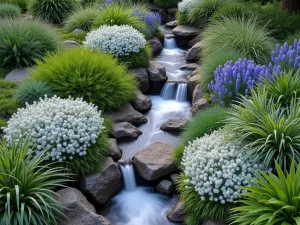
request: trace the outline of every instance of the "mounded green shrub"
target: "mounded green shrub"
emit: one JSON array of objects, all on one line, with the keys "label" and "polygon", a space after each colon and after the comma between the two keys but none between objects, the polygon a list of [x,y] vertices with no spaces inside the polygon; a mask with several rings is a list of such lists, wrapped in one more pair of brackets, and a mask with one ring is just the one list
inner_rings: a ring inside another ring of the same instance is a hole
[{"label": "mounded green shrub", "polygon": [[79,0],[30,0],[28,6],[28,8],[32,15],[34,15],[34,16],[42,19],[56,24],[60,24],[67,16],[70,13],[77,7],[81,4],[80,3]]},{"label": "mounded green shrub", "polygon": [[211,20],[212,21],[218,20],[222,20],[224,17],[228,17],[238,19],[247,18],[245,19],[255,16],[255,11],[251,10],[250,9],[248,6],[242,3],[231,3],[233,4],[228,4],[220,8],[212,15]]},{"label": "mounded green shrub", "polygon": [[232,210],[232,217],[231,215],[232,224],[241,225],[246,225],[251,224],[255,225],[276,224],[285,224],[294,225],[299,224],[300,214],[300,204],[299,200],[300,190],[300,163],[295,170],[294,162],[293,161],[289,172],[284,173],[278,164],[276,164],[276,173],[267,172],[261,172],[257,174],[257,178],[252,180],[250,187],[242,187],[245,191],[243,194],[243,199],[237,202],[241,205]]},{"label": "mounded green shrub", "polygon": [[0,119],[6,120],[10,118],[12,114],[14,114],[20,106],[16,100],[14,98],[15,91],[17,87],[17,83],[10,81],[2,79],[0,79],[0,91],[1,89],[0,96]]},{"label": "mounded green shrub", "polygon": [[151,35],[150,32],[147,28],[146,24],[138,17],[130,15],[132,14],[134,9],[132,8],[127,7],[120,4],[110,4],[112,5],[108,5],[100,11],[99,15],[95,20],[92,27],[96,29],[103,25],[107,25],[111,26],[116,25],[120,26],[121,25],[126,25],[130,26],[134,28],[140,32],[146,36],[144,37],[148,37]]},{"label": "mounded green shrub", "polygon": [[231,4],[236,1],[234,0],[200,0],[202,1],[197,1],[197,3],[190,9],[188,13],[188,17],[189,23],[193,25],[201,28],[206,26],[206,25],[209,21],[212,15],[220,8],[226,5],[227,4]]},{"label": "mounded green shrub", "polygon": [[27,8],[28,0],[0,0],[0,4],[6,3],[7,4],[11,4],[19,6],[22,12],[26,12]]},{"label": "mounded green shrub", "polygon": [[247,54],[233,49],[223,49],[221,50],[216,52],[208,55],[204,55],[202,60],[200,70],[199,68],[200,79],[200,83],[202,90],[207,91],[208,89],[208,85],[214,78],[214,74],[218,66],[222,66],[227,62],[232,60],[234,62],[241,58],[243,58],[242,59],[247,57]]},{"label": "mounded green shrub", "polygon": [[181,144],[175,148],[175,150],[173,154],[173,160],[176,164],[179,168],[180,166],[183,154],[184,148],[188,143],[189,142],[201,137],[214,131],[225,125],[224,121],[229,110],[225,108],[217,105],[215,105],[197,113],[187,125],[184,129],[183,133],[181,135]]},{"label": "mounded green shrub", "polygon": [[146,43],[145,48],[141,49],[138,53],[132,53],[129,55],[122,56],[118,57],[118,60],[122,63],[126,64],[126,65],[129,69],[132,68],[144,68],[149,66],[149,63],[151,59],[152,53],[152,51],[148,43],[147,45]]},{"label": "mounded green shrub", "polygon": [[19,224],[46,225],[53,224],[57,224],[57,216],[63,216],[62,212],[63,208],[60,203],[56,200],[56,189],[62,187],[66,182],[70,181],[70,174],[66,172],[64,168],[60,167],[53,167],[54,165],[47,164],[41,154],[34,156],[32,150],[29,146],[27,141],[23,140],[23,142],[13,143],[9,146],[5,143],[1,143],[0,148],[0,187],[0,206],[2,210],[0,212],[0,223],[4,225]]},{"label": "mounded green shrub", "polygon": [[35,101],[39,101],[40,98],[44,98],[45,94],[48,98],[53,96],[53,92],[51,86],[47,84],[48,83],[44,81],[32,80],[27,80],[20,84],[16,90],[16,92],[15,96],[17,100],[20,104],[25,105],[25,103],[31,104]]},{"label": "mounded green shrub", "polygon": [[288,169],[294,159],[297,164],[300,162],[300,153],[299,149],[300,141],[300,104],[299,99],[291,99],[291,100],[287,107],[278,104],[278,100],[274,96],[270,96],[265,88],[251,91],[251,98],[242,97],[236,106],[235,104],[226,121],[230,130],[231,130],[237,135],[233,137],[245,143],[245,145],[251,147],[252,150],[248,152],[249,156],[260,159],[264,164],[266,168],[274,167],[274,160],[278,161],[279,165],[284,169]]},{"label": "mounded green shrub", "polygon": [[80,8],[73,12],[69,15],[65,22],[65,27],[67,31],[71,32],[75,29],[81,29],[88,32],[89,31],[90,31],[93,24],[96,19],[99,15],[100,10],[97,7],[93,6],[88,6],[84,8]]},{"label": "mounded green shrub", "polygon": [[166,8],[168,8],[177,7],[177,6],[180,1],[181,0],[154,0],[154,3],[161,7]]},{"label": "mounded green shrub", "polygon": [[51,26],[40,21],[19,19],[13,20],[9,19],[0,20],[0,66],[5,68],[9,68],[11,69],[19,67],[26,67],[31,66],[35,64],[35,60],[40,59],[45,56],[47,52],[52,52],[57,50],[59,45],[60,41],[58,34],[55,29],[51,27]]},{"label": "mounded green shrub", "polygon": [[19,17],[21,15],[21,11],[19,7],[19,6],[11,4],[5,3],[4,4],[0,4],[0,18],[12,18]]},{"label": "mounded green shrub", "polygon": [[30,71],[33,77],[33,78],[47,82],[52,88],[54,93],[62,97],[68,97],[69,95],[73,97],[82,97],[85,101],[94,103],[102,110],[108,111],[113,109],[117,109],[127,102],[134,99],[137,85],[133,75],[128,73],[124,65],[119,65],[113,56],[78,47],[64,52],[59,52],[46,56],[43,60],[38,61],[36,69]]},{"label": "mounded green shrub", "polygon": [[270,54],[274,46],[274,39],[270,36],[270,32],[264,27],[257,24],[257,20],[255,18],[243,19],[225,18],[221,21],[215,21],[208,26],[202,33],[203,55],[207,55],[218,52],[220,50],[225,49],[232,49],[236,51],[243,52],[247,54],[247,58],[252,59],[256,61],[256,63],[263,64],[270,62]]}]

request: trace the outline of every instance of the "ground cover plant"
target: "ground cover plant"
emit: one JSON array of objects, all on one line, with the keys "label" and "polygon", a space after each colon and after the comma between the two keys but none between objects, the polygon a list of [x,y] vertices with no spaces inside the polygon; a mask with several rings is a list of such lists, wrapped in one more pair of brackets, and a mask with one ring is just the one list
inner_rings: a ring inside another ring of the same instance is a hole
[{"label": "ground cover plant", "polygon": [[2,4],[0,2],[0,18],[13,18],[21,16],[21,9],[16,5],[6,3]]},{"label": "ground cover plant", "polygon": [[77,0],[30,0],[28,6],[29,11],[36,17],[40,18],[47,21],[57,24],[60,24],[69,13],[77,7],[79,6],[79,1]]},{"label": "ground cover plant", "polygon": [[35,59],[40,59],[45,56],[47,52],[52,52],[57,50],[59,46],[60,39],[58,34],[54,28],[47,24],[40,21],[34,20],[30,20],[18,19],[14,20],[10,19],[2,19],[0,22],[0,67],[11,69],[31,66],[35,64]]},{"label": "ground cover plant", "polygon": [[23,138],[23,141],[13,142],[9,146],[4,142],[1,143],[0,148],[0,188],[0,223],[4,225],[19,224],[47,225],[52,224],[57,224],[56,216],[63,216],[62,211],[62,207],[59,202],[55,199],[55,188],[63,187],[66,182],[70,181],[70,175],[64,168],[60,167],[53,168],[53,165],[45,164],[45,159],[41,156],[43,154],[35,155],[29,146],[27,140]]},{"label": "ground cover plant", "polygon": [[110,26],[104,25],[99,28],[88,33],[84,45],[87,48],[89,48],[95,51],[101,51],[106,53],[110,53],[117,57],[119,61],[125,63],[130,68],[148,67],[151,56],[151,51],[143,35],[137,30],[132,27],[127,25],[117,26],[118,25]]},{"label": "ground cover plant", "polygon": [[66,97],[70,96],[83,98],[85,101],[93,103],[98,106],[101,110],[107,111],[120,108],[124,104],[135,98],[135,93],[137,86],[137,84],[132,74],[128,73],[126,67],[118,64],[117,59],[110,55],[93,51],[88,49],[80,48],[75,48],[63,52],[59,52],[46,56],[42,61],[38,61],[36,69],[32,70],[31,73],[34,79],[45,81],[52,87],[54,93],[62,97]]}]

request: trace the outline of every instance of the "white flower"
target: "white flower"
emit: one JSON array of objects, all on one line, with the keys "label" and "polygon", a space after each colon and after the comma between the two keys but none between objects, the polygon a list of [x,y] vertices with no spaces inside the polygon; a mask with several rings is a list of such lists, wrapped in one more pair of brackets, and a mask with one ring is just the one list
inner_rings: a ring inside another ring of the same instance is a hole
[{"label": "white flower", "polygon": [[25,108],[19,109],[8,122],[8,126],[4,128],[5,136],[10,144],[13,140],[18,142],[23,135],[25,136],[29,135],[29,144],[35,149],[37,154],[42,150],[47,149],[46,155],[53,160],[61,161],[64,159],[72,159],[71,155],[85,155],[88,150],[87,147],[92,143],[94,143],[104,127],[103,126],[103,119],[101,116],[101,111],[98,111],[97,107],[92,104],[85,102],[81,99],[71,99],[73,98],[63,99],[55,96],[51,98],[46,97],[38,102],[35,102],[31,105],[27,104]]},{"label": "white flower", "polygon": [[182,160],[182,164],[184,167],[184,173],[189,179],[185,183],[193,185],[196,192],[200,195],[201,199],[204,199],[217,202],[224,204],[227,202],[232,202],[239,198],[242,191],[240,188],[241,185],[249,185],[249,179],[254,176],[255,171],[263,168],[253,159],[246,158],[246,152],[250,149],[242,149],[240,142],[226,142],[221,131],[215,131],[210,135],[206,135],[193,141],[185,148]]},{"label": "white flower", "polygon": [[146,40],[144,36],[137,30],[132,27],[127,25],[117,26],[118,25],[110,26],[104,25],[95,30],[88,33],[85,42],[83,42],[85,47],[90,48],[93,50],[100,50],[106,53],[111,53],[117,57],[120,56],[128,55],[131,53],[137,53],[146,46]]},{"label": "white flower", "polygon": [[178,3],[178,11],[182,13],[185,13],[189,11],[199,0],[184,0]]}]

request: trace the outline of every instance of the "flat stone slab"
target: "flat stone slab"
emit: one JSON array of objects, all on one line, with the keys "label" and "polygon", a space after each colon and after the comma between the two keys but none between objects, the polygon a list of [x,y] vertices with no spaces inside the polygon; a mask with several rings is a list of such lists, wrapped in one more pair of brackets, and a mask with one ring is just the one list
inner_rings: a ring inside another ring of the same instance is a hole
[{"label": "flat stone slab", "polygon": [[172,32],[174,35],[182,37],[193,37],[197,36],[200,32],[200,29],[192,26],[185,25],[181,25],[176,27],[175,27]]},{"label": "flat stone slab", "polygon": [[6,75],[5,79],[8,80],[16,82],[22,82],[23,80],[31,75],[28,71],[34,67],[27,67],[25,68],[17,68],[12,71]]},{"label": "flat stone slab", "polygon": [[186,124],[187,124],[188,120],[186,119],[168,119],[166,122],[161,125],[160,129],[164,131],[170,131],[177,132],[181,132]]},{"label": "flat stone slab", "polygon": [[142,131],[141,131],[133,125],[127,122],[121,122],[119,123],[115,123],[112,130],[111,134],[115,139],[120,140],[130,140],[135,139],[142,134]]},{"label": "flat stone slab", "polygon": [[198,64],[194,63],[189,63],[187,64],[186,64],[180,67],[179,69],[184,70],[189,70],[193,71],[197,69],[199,66]]},{"label": "flat stone slab", "polygon": [[175,28],[177,25],[177,21],[175,20],[173,21],[169,21],[171,22],[166,23],[166,27],[171,28]]},{"label": "flat stone slab", "polygon": [[148,120],[144,115],[137,111],[128,103],[129,104],[124,105],[120,110],[112,112],[108,114],[112,119],[115,122],[129,122],[127,123],[137,124],[146,123]]}]

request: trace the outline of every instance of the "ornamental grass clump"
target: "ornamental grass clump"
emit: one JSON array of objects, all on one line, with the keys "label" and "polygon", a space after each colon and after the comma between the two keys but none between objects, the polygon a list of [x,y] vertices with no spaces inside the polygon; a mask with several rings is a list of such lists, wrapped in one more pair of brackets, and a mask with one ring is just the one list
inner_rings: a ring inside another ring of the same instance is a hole
[{"label": "ornamental grass clump", "polygon": [[38,61],[35,69],[30,71],[34,79],[45,81],[51,86],[54,93],[63,98],[70,96],[77,98],[83,98],[85,101],[93,103],[98,106],[100,110],[107,111],[118,109],[123,105],[135,99],[137,86],[137,83],[133,75],[129,73],[124,65],[119,65],[117,61],[113,56],[78,47],[46,56],[42,61]]},{"label": "ornamental grass clump", "polygon": [[35,60],[43,58],[48,52],[52,52],[57,50],[59,46],[60,41],[58,33],[54,28],[49,25],[37,20],[11,19],[2,19],[0,22],[0,67],[11,69],[31,66],[35,64]]},{"label": "ornamental grass clump", "polygon": [[233,209],[232,208],[231,224],[242,225],[246,225],[250,224],[255,225],[278,224],[295,225],[300,223],[300,203],[299,199],[300,191],[300,163],[295,170],[294,162],[292,162],[289,172],[284,173],[278,164],[276,164],[276,174],[270,173],[260,172],[255,179],[250,182],[251,186],[249,187],[242,187],[246,192],[243,193],[243,199],[238,201],[239,206]]},{"label": "ornamental grass clump", "polygon": [[24,139],[18,142],[12,142],[8,147],[7,143],[2,142],[0,146],[0,217],[0,225],[7,225],[18,224],[47,225],[51,224],[55,225],[58,223],[57,218],[58,216],[63,217],[63,206],[57,201],[55,192],[58,188],[62,188],[67,182],[71,181],[71,174],[63,168],[58,166],[54,167],[55,164],[48,164],[43,157],[42,154],[36,155],[28,144],[27,140]]},{"label": "ornamental grass clump", "polygon": [[77,7],[79,7],[80,3],[78,0],[29,0],[28,8],[30,12],[34,16],[42,19],[52,23],[58,24],[62,23],[69,13],[71,13]]},{"label": "ornamental grass clump", "polygon": [[[79,159],[87,157],[95,164],[100,164],[103,156],[102,151],[107,151],[102,149],[97,149],[98,152],[89,152],[93,145],[96,144],[104,128],[103,124],[104,120],[101,116],[101,113],[95,105],[85,102],[81,99],[71,99],[73,98],[63,99],[55,96],[51,98],[46,97],[38,102],[35,102],[31,105],[26,104],[26,107],[18,110],[8,122],[7,126],[4,130],[5,136],[9,143],[15,141],[19,142],[25,134],[28,138],[28,144],[34,151],[33,155],[44,154],[47,160],[58,161],[60,162],[65,161],[69,163],[67,166],[72,168],[72,162],[75,161],[84,163],[86,161]],[[76,165],[76,168],[73,168],[73,171],[84,173],[94,172],[92,171],[77,171],[87,166],[93,167],[93,165]],[[43,152],[44,148],[48,150]]]},{"label": "ornamental grass clump", "polygon": [[249,149],[244,147],[239,141],[226,142],[224,134],[220,131],[215,131],[209,135],[206,135],[193,141],[185,148],[182,160],[183,170],[184,174],[181,179],[179,187],[181,193],[180,197],[184,202],[184,206],[187,213],[187,224],[196,225],[202,221],[211,220],[216,220],[225,221],[229,215],[229,211],[234,205],[234,201],[241,198],[241,194],[245,191],[239,186],[248,186],[251,178],[255,176],[256,171],[264,167],[255,160],[247,157],[246,153]]},{"label": "ornamental grass clump", "polygon": [[201,35],[203,48],[202,53],[204,55],[208,55],[219,51],[220,50],[232,49],[247,54],[246,58],[253,59],[256,63],[261,64],[265,64],[269,63],[270,59],[270,54],[274,46],[274,39],[270,36],[270,32],[265,27],[258,24],[256,18],[242,18],[244,19],[228,18],[227,17],[220,21],[214,21],[203,31]]},{"label": "ornamental grass clump", "polygon": [[293,98],[287,106],[281,105],[276,96],[269,95],[266,88],[260,88],[255,91],[252,90],[250,99],[242,96],[238,104],[233,105],[233,110],[229,112],[229,115],[226,121],[230,130],[236,134],[233,138],[241,141],[248,147],[252,149],[246,153],[250,156],[248,157],[256,158],[262,161],[267,168],[274,167],[274,159],[285,170],[289,168],[293,159],[297,165],[300,161],[300,153],[299,149],[300,141],[300,100]]},{"label": "ornamental grass clump", "polygon": [[224,106],[228,106],[232,101],[238,99],[236,98],[243,94],[246,98],[249,97],[250,92],[253,87],[264,77],[268,76],[269,68],[265,66],[258,65],[252,60],[240,59],[234,63],[231,61],[227,62],[223,67],[221,66],[218,67],[215,72],[215,79],[208,85],[208,89],[214,94],[210,95],[214,102],[220,102]]},{"label": "ornamental grass clump", "polygon": [[110,26],[104,25],[99,28],[88,33],[85,41],[84,46],[93,50],[97,50],[106,53],[110,53],[117,57],[120,62],[126,63],[129,68],[146,67],[148,66],[150,60],[151,54],[149,47],[143,35],[137,30],[132,27],[127,25],[117,26],[118,25]]},{"label": "ornamental grass clump", "polygon": [[280,72],[285,70],[286,71],[293,69],[295,71],[299,70],[300,68],[300,38],[299,40],[295,39],[293,45],[289,45],[285,42],[281,47],[278,43],[275,48],[272,52],[272,59],[271,57],[272,66],[274,66],[274,72],[276,73],[280,73]]},{"label": "ornamental grass clump", "polygon": [[20,10],[19,6],[12,4],[5,3],[3,4],[0,3],[0,17],[1,19],[6,18],[13,18],[21,16],[21,8]]}]

